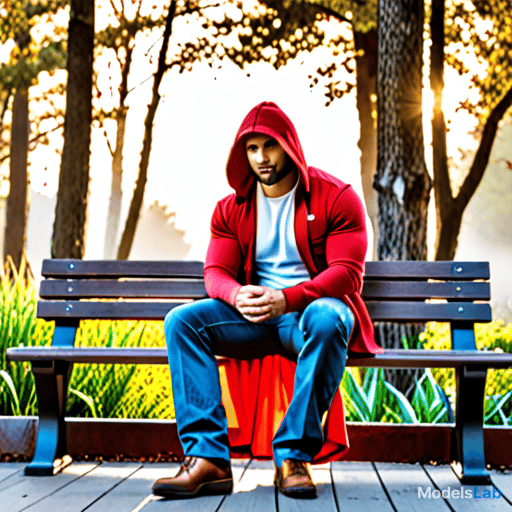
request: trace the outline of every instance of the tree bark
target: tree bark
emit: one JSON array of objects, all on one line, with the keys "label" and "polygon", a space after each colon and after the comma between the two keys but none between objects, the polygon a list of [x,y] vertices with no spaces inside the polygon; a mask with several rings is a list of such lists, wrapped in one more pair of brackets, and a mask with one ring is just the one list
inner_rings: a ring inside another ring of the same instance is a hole
[{"label": "tree bark", "polygon": [[154,79],[152,96],[145,122],[145,131],[137,181],[131,202],[125,227],[118,250],[117,259],[123,260],[128,259],[133,242],[143,200],[151,150],[153,125],[157,109],[160,99],[159,88],[164,74],[167,68],[166,63],[166,56],[170,37],[172,33],[172,24],[176,10],[176,1],[173,0],[170,5],[163,36],[163,40],[159,55],[158,67]]},{"label": "tree bark", "polygon": [[123,160],[124,141],[126,128],[126,122],[127,112],[125,107],[121,106],[116,121],[117,126],[116,139],[116,143],[113,154],[112,163],[112,175],[111,190],[107,220],[104,255],[106,260],[114,258],[121,214],[122,194]]},{"label": "tree bark", "polygon": [[68,55],[67,70],[68,74],[64,134],[64,143],[61,166],[51,253],[53,258],[82,258],[85,250],[86,213],[88,192],[92,109],[92,83],[94,32],[94,0],[71,0],[71,5],[68,38]]},{"label": "tree bark", "polygon": [[6,223],[4,241],[4,261],[10,256],[16,270],[20,269],[26,246],[26,235],[28,204],[28,174],[29,114],[28,87],[21,87],[16,92],[13,99],[10,153],[9,195],[7,202]]},{"label": "tree bark", "polygon": [[425,166],[422,121],[422,84],[423,2],[419,0],[382,0],[379,11],[378,102],[378,160],[374,186],[379,194],[379,235],[378,255],[380,260],[424,260],[427,256],[427,210],[432,181]]},{"label": "tree bark", "polygon": [[111,191],[105,239],[105,248],[104,252],[106,260],[114,258],[121,217],[122,193],[123,161],[123,156],[127,114],[128,108],[124,105],[128,94],[128,77],[130,73],[133,53],[133,45],[129,45],[132,38],[126,38],[124,46],[126,53],[126,59],[122,71],[122,77],[119,91],[120,95],[120,106],[116,114],[116,123],[117,127],[115,147],[112,154],[112,176]]},{"label": "tree bark", "polygon": [[[379,4],[378,40],[378,73],[377,77],[378,105],[378,155],[374,186],[378,192],[379,222],[378,259],[383,260],[425,260],[427,256],[427,214],[431,183],[425,164],[422,122],[422,64],[424,5],[422,0],[381,0]],[[411,324],[395,324],[381,323],[377,330],[382,346],[389,348],[402,346],[404,337],[411,345],[422,326]],[[401,371],[396,373],[386,372],[387,376],[397,388],[404,392],[411,390],[416,372]]]},{"label": "tree bark", "polygon": [[[373,97],[377,94],[376,84],[377,68],[377,29],[364,33],[354,31],[355,52],[359,55],[356,59],[356,86],[357,96],[356,100],[360,124],[360,135],[358,146],[361,152],[360,162],[362,186],[366,208],[373,230],[373,247],[372,251],[373,259],[377,259],[378,223],[378,216],[377,193],[373,186],[373,181],[376,170],[377,160],[377,130]],[[359,52],[364,52],[360,56]]]},{"label": "tree bark", "polygon": [[442,108],[444,81],[444,49],[445,45],[444,34],[445,11],[444,0],[432,0],[432,8],[430,24],[432,44],[431,48],[430,81],[434,102],[432,124],[433,168],[433,183],[436,211],[436,248],[438,247],[443,224],[442,217],[451,209],[453,202],[453,193],[449,174],[446,138],[446,125]]}]

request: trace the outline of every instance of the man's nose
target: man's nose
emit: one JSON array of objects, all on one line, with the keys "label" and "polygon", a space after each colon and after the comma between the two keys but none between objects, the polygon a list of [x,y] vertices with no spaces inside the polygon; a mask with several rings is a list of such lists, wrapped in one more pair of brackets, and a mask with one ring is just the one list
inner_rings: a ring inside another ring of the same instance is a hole
[{"label": "man's nose", "polygon": [[268,161],[268,156],[267,152],[263,150],[259,150],[257,153],[256,158],[258,163],[263,163]]}]

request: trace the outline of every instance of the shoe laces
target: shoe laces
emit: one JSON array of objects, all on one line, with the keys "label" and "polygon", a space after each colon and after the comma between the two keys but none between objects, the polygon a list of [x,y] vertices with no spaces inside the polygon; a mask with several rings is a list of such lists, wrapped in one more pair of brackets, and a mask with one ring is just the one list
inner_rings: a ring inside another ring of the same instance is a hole
[{"label": "shoe laces", "polygon": [[197,459],[196,457],[188,456],[186,456],[183,460],[181,464],[179,474],[186,471],[188,472],[189,469],[194,466]]},{"label": "shoe laces", "polygon": [[307,468],[304,463],[300,461],[290,460],[289,463],[289,475],[292,476],[308,476],[308,472]]}]

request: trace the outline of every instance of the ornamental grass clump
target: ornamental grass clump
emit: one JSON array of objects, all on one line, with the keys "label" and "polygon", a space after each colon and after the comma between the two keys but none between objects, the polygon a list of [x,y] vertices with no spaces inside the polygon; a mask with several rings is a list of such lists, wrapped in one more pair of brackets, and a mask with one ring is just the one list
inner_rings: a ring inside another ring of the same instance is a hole
[{"label": "ornamental grass clump", "polygon": [[444,392],[434,379],[428,368],[416,384],[412,398],[410,402],[402,393],[384,379],[384,373],[382,369],[376,368],[369,368],[364,371],[364,377],[361,379],[361,372],[354,371],[354,369],[347,369],[342,384],[342,389],[348,421],[363,422],[404,423],[412,424],[427,423],[442,423],[453,422],[453,412],[448,399]]},{"label": "ornamental grass clump", "polygon": [[4,358],[8,347],[43,345],[50,343],[52,326],[41,320],[36,320],[36,299],[37,293],[34,281],[26,267],[26,263],[23,260],[18,272],[9,260],[4,272],[0,277],[0,415],[32,415],[37,413],[37,402],[34,382],[29,363],[23,362],[12,363],[8,364]]},{"label": "ornamental grass clump", "polygon": [[[169,371],[167,365],[106,365],[78,364],[73,367],[68,393],[67,415],[79,417],[166,419],[175,417]],[[37,289],[35,282],[23,263],[18,273],[12,265],[7,266],[0,280],[0,415],[37,415],[38,411],[34,379],[28,362],[6,363],[5,355],[8,347],[50,345],[55,323],[36,318]],[[103,346],[138,347],[165,346],[162,322],[110,321],[89,320],[81,322],[74,345],[92,347]]]},{"label": "ornamental grass clump", "polygon": [[[73,370],[70,385],[70,395],[68,399],[68,415],[81,417],[169,419],[174,417],[174,408],[172,398],[169,370],[166,365],[117,365],[95,364],[76,364]],[[160,346],[164,343],[162,326],[157,322],[87,320],[82,323],[77,333],[76,346],[91,347],[103,346],[108,347],[141,347]]]}]

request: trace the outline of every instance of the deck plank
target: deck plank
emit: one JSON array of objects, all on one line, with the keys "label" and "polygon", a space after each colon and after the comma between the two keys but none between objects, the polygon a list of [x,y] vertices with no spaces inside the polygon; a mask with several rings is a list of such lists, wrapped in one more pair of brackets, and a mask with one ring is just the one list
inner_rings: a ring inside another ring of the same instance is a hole
[{"label": "deck plank", "polygon": [[333,462],[331,465],[332,478],[339,508],[339,511],[348,512],[393,512],[393,509],[373,467],[372,463],[368,462],[354,462],[344,461],[342,462]]},{"label": "deck plank", "polygon": [[[205,496],[192,499],[167,500],[152,495],[151,486],[156,479],[175,474],[179,464],[165,463],[86,463],[74,463],[58,475],[51,477],[24,477],[22,470],[25,464],[0,463],[0,501],[2,512],[85,512],[159,512],[261,512],[335,512],[339,510],[345,512],[388,512],[444,510],[465,511],[512,511],[512,471],[490,473],[495,486],[462,486],[449,466],[427,466],[403,464],[357,462],[339,462],[312,468],[313,477],[318,489],[318,498],[314,500],[299,500],[287,498],[276,492],[273,484],[274,470],[272,461],[233,460],[233,470],[235,482],[234,494],[227,496]],[[455,497],[453,491],[468,491],[471,496]],[[445,499],[439,494],[449,490],[451,495]],[[500,490],[492,498],[492,492],[495,488]],[[419,488],[423,494],[420,498]]]},{"label": "deck plank", "polygon": [[153,498],[151,487],[155,480],[175,474],[179,466],[179,463],[146,463],[139,469],[131,474],[117,486],[87,509],[87,512],[103,512],[107,511],[118,512],[131,512],[138,508],[142,510],[144,503]]},{"label": "deck plank", "polygon": [[329,464],[311,466],[312,478],[317,487],[317,499],[299,499],[287,497],[278,492],[278,499],[278,508],[279,512],[337,512],[337,508],[332,485],[330,466]]},{"label": "deck plank", "polygon": [[[201,496],[191,499],[167,499],[154,496],[147,501],[142,507],[136,510],[136,512],[140,510],[144,512],[164,511],[167,512],[190,512],[192,509],[198,512],[217,512],[227,497],[221,495],[219,496]],[[249,460],[240,460],[234,459],[232,463],[233,476],[234,482],[238,482],[242,476]],[[168,473],[161,476],[172,476],[172,473]]]},{"label": "deck plank", "polygon": [[0,482],[0,500],[2,512],[18,512],[38,502],[62,489],[73,482],[94,469],[99,464],[92,462],[86,462],[84,463],[73,463],[57,475],[48,477],[28,477],[19,473],[8,479]]},{"label": "deck plank", "polygon": [[[512,511],[512,507],[502,496],[493,498],[492,493],[494,488],[492,485],[486,486],[462,485],[452,470],[450,466],[425,466],[425,469],[441,493],[444,491],[447,496],[446,500],[455,512],[469,512],[473,511],[477,512],[498,511]],[[423,498],[428,501],[439,502],[442,498]]]},{"label": "deck plank", "polygon": [[[99,500],[104,495],[108,493],[123,481],[138,470],[143,465],[139,463],[114,463],[104,462],[80,478],[28,508],[28,511],[36,510],[39,512],[80,512]],[[112,510],[118,510],[117,505]]]},{"label": "deck plank", "polygon": [[9,478],[18,473],[21,473],[27,464],[25,463],[0,463],[0,482],[8,478]]},{"label": "deck plank", "polygon": [[219,512],[271,512],[276,510],[276,503],[275,492],[273,482],[274,476],[273,461],[260,461],[252,460],[243,474],[241,479],[234,485],[234,493],[226,497]]},{"label": "deck plank", "polygon": [[[421,465],[417,464],[375,463],[378,474],[391,501],[397,512],[407,512],[411,511],[418,512],[429,512],[433,510],[433,505],[432,500],[419,498],[419,488],[424,489],[428,487],[432,487],[432,482],[427,474]],[[449,506],[442,499],[436,501],[435,506],[436,512],[450,511]]]},{"label": "deck plank", "polygon": [[508,470],[504,472],[499,472],[494,470],[490,472],[492,481],[497,488],[509,502],[512,502],[512,471]]}]

